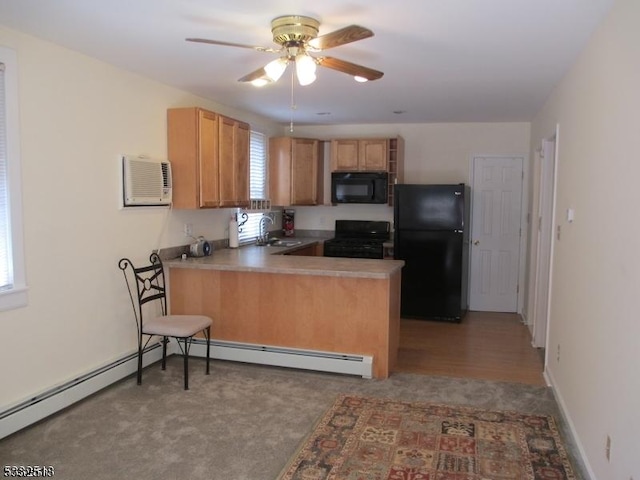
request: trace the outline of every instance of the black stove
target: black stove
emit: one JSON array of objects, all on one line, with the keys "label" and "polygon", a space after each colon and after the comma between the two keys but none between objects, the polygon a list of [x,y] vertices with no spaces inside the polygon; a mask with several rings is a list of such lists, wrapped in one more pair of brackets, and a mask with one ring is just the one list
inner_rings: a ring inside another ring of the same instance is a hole
[{"label": "black stove", "polygon": [[340,220],[335,220],[335,237],[324,242],[324,257],[331,257],[367,258],[382,259],[384,250],[383,243],[390,239],[390,222],[382,221]]}]

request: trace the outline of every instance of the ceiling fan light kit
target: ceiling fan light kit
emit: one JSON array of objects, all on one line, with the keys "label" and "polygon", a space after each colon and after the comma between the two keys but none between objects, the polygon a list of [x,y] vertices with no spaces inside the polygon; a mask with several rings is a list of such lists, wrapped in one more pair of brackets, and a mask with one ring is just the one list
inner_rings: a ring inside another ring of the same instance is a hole
[{"label": "ceiling fan light kit", "polygon": [[235,47],[248,48],[261,52],[281,54],[279,58],[239,79],[240,82],[248,82],[255,86],[262,86],[278,81],[290,63],[294,61],[299,84],[303,86],[313,83],[316,79],[316,66],[320,66],[332,69],[353,76],[356,81],[361,82],[378,79],[383,76],[383,72],[342,60],[330,57],[313,57],[309,53],[315,53],[373,36],[373,31],[357,25],[351,25],[327,34],[318,36],[320,24],[318,20],[310,17],[295,15],[279,16],[271,21],[271,29],[274,43],[280,45],[280,49],[275,49],[215,40],[196,38],[186,38],[187,41]]},{"label": "ceiling fan light kit", "polygon": [[306,53],[302,53],[297,55],[295,59],[296,67],[296,72],[299,84],[302,86],[308,85],[314,82],[316,78],[316,63],[314,59]]},{"label": "ceiling fan light kit", "polygon": [[266,74],[272,82],[278,81],[285,71],[289,62],[288,58],[282,57],[268,63],[264,68]]}]

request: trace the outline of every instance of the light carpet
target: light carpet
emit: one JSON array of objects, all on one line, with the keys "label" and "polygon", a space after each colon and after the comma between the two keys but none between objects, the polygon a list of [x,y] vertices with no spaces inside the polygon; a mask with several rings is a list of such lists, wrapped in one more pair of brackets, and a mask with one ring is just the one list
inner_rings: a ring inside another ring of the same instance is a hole
[{"label": "light carpet", "polygon": [[[395,373],[385,380],[370,380],[349,376],[216,361],[212,362],[210,376],[204,375],[204,361],[196,358],[190,364],[190,390],[183,391],[182,360],[178,355],[169,358],[166,372],[157,363],[144,370],[142,386],[136,385],[135,377],[130,377],[50,418],[0,441],[0,465],[50,465],[54,467],[56,480],[106,480],[128,478],[139,480],[274,480],[339,394],[392,399],[404,402],[422,402],[521,412],[528,414],[561,416],[551,389],[522,384]],[[580,465],[565,422],[560,422],[561,433],[569,450],[574,470]]]}]

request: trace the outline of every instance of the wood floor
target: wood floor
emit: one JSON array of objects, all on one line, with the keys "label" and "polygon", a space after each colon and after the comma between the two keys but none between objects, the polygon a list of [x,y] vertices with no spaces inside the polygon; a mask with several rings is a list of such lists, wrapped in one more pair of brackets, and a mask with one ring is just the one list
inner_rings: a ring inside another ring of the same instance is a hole
[{"label": "wood floor", "polygon": [[522,383],[536,385],[546,385],[543,376],[543,357],[542,350],[531,347],[531,338],[528,328],[522,323],[519,315],[505,313],[469,312],[459,324],[455,323],[401,319],[400,346],[397,367],[394,371]]}]

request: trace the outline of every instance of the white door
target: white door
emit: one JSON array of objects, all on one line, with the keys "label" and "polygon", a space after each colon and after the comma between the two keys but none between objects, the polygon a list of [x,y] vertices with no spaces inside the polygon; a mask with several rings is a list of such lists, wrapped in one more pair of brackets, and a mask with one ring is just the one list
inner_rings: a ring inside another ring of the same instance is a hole
[{"label": "white door", "polygon": [[556,164],[555,160],[556,142],[556,137],[543,141],[539,159],[539,175],[538,186],[539,190],[537,210],[537,233],[535,241],[536,246],[534,287],[532,316],[533,320],[533,338],[532,342],[535,347],[545,347],[546,343],[550,293],[552,244],[553,240],[553,217],[555,190],[555,178]]},{"label": "white door", "polygon": [[523,157],[474,157],[472,164],[472,202],[469,309],[476,311],[517,312],[520,256],[521,216],[523,181]]}]

